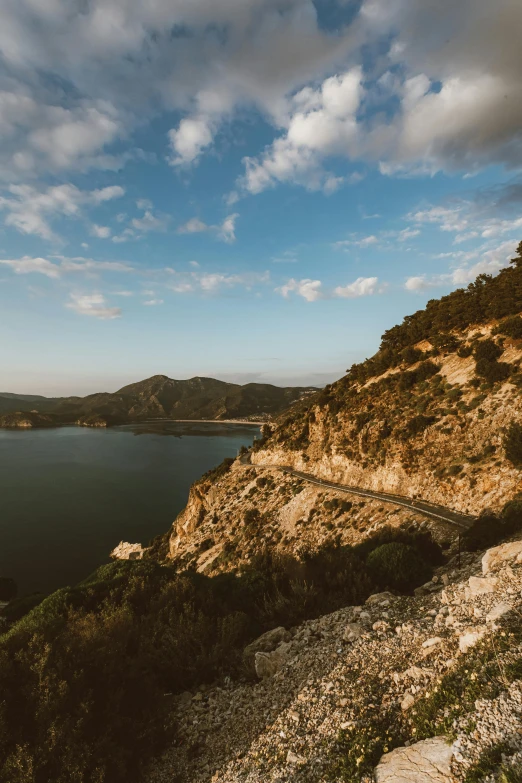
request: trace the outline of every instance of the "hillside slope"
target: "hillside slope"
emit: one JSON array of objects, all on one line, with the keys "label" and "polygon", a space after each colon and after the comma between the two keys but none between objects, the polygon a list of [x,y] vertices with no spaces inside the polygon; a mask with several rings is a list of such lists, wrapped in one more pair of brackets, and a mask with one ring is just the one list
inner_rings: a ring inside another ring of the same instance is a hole
[{"label": "hillside slope", "polygon": [[[257,384],[237,385],[209,378],[197,377],[187,380],[175,380],[163,375],[157,375],[148,379],[124,387],[114,393],[96,393],[83,398],[77,397],[53,399],[39,398],[28,398],[18,395],[0,399],[0,414],[33,411],[50,413],[57,422],[76,422],[89,426],[102,426],[142,419],[210,419],[214,420],[239,419],[263,420],[278,415],[293,403],[318,392],[314,387],[291,387],[283,388],[267,384]],[[7,420],[0,417],[0,426],[10,426]]]},{"label": "hillside slope", "polygon": [[[294,553],[337,537],[345,543],[355,542],[385,523],[398,526],[421,521],[422,516],[374,501],[363,501],[321,489],[274,471],[269,466],[283,465],[343,484],[424,499],[473,516],[488,508],[497,512],[522,489],[522,372],[522,243],[511,267],[494,277],[482,275],[469,287],[428,303],[427,307],[385,334],[380,351],[373,358],[351,368],[346,376],[282,416],[255,445],[251,468],[236,463],[231,470],[205,477],[193,486],[187,507],[176,520],[170,538],[171,557],[189,560],[202,570],[225,569],[249,559],[263,546]],[[451,536],[451,531],[441,530],[440,536]]]}]

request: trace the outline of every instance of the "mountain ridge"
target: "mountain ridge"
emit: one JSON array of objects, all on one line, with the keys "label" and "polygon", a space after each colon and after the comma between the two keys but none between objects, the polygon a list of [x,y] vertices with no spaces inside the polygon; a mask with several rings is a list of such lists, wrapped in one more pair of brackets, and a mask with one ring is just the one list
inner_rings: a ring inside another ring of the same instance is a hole
[{"label": "mountain ridge", "polygon": [[270,384],[253,383],[242,385],[199,376],[184,380],[172,379],[165,375],[158,374],[138,382],[124,386],[114,393],[100,392],[81,397],[44,398],[33,395],[18,395],[0,396],[0,427],[23,427],[40,426],[37,418],[25,414],[46,414],[56,423],[75,423],[85,426],[107,426],[151,418],[157,419],[220,420],[236,419],[258,421],[264,421],[280,413],[294,403],[317,392],[316,387],[280,387]]}]

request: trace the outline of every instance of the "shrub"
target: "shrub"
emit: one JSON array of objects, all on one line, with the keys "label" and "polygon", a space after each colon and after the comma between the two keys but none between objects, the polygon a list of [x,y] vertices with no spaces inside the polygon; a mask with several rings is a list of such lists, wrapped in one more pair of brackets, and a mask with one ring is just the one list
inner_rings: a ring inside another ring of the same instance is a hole
[{"label": "shrub", "polygon": [[394,542],[398,542],[413,547],[424,561],[434,566],[441,565],[444,561],[442,550],[429,531],[415,531],[411,532],[406,530],[385,526],[361,543],[355,546],[354,550],[362,559],[366,559],[369,554],[381,545]]},{"label": "shrub", "polygon": [[513,421],[508,430],[503,443],[505,451],[506,457],[515,467],[522,467],[522,425]]},{"label": "shrub", "polygon": [[367,564],[369,571],[380,587],[394,589],[409,593],[415,587],[431,578],[432,572],[431,568],[421,557],[414,547],[398,542],[392,542],[378,547],[367,557]]},{"label": "shrub", "polygon": [[495,334],[503,334],[514,339],[522,339],[522,318],[518,316],[512,316],[503,320],[494,331]]},{"label": "shrub", "polygon": [[506,380],[509,376],[511,372],[511,366],[507,363],[495,361],[491,361],[487,359],[479,359],[476,363],[476,374],[481,377],[482,377],[489,383],[493,383]]},{"label": "shrub", "polygon": [[474,350],[474,355],[477,362],[481,360],[494,361],[498,359],[503,354],[503,349],[492,340],[490,339],[486,339],[477,343]]},{"label": "shrub", "polygon": [[460,358],[467,358],[472,355],[473,351],[473,350],[472,346],[468,345],[463,345],[458,349],[457,354]]},{"label": "shrub", "polygon": [[423,414],[419,414],[408,421],[403,430],[403,434],[406,438],[421,434],[425,429],[436,421],[436,417],[432,416],[427,416]]}]

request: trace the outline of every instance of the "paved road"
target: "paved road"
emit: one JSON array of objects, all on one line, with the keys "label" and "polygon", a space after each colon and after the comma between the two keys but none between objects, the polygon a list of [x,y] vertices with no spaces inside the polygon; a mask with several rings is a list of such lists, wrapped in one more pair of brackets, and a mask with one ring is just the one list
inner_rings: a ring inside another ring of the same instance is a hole
[{"label": "paved road", "polygon": [[290,467],[273,464],[254,464],[250,462],[250,452],[241,457],[241,464],[261,469],[277,469],[311,483],[349,494],[375,499],[398,506],[407,508],[424,516],[447,523],[461,531],[468,529],[474,521],[474,517],[422,500],[413,500],[404,496],[381,492],[376,492],[362,488],[341,484],[317,477],[312,474],[297,471]]}]

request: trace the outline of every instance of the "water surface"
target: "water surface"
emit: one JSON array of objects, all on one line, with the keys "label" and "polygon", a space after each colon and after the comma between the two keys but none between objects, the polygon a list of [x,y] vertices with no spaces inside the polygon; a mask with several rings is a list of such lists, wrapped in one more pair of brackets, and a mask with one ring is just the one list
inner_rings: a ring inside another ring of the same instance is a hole
[{"label": "water surface", "polygon": [[185,506],[190,484],[226,457],[235,456],[242,445],[250,445],[259,430],[255,425],[230,425],[218,423],[153,423],[105,429],[70,427],[23,431],[0,430],[0,576],[10,576],[16,580],[20,594],[35,591],[49,591],[79,581],[108,559],[108,554],[121,540],[146,543],[153,537],[168,530],[177,513]]}]

